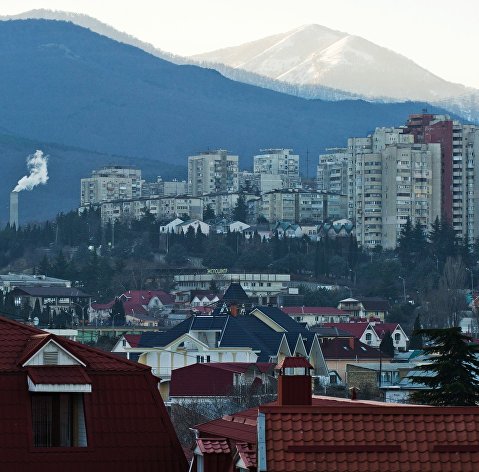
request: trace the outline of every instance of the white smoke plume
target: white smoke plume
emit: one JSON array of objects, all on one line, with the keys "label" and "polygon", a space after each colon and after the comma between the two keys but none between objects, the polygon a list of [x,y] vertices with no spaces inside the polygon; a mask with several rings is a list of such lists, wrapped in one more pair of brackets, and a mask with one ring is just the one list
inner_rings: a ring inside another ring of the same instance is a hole
[{"label": "white smoke plume", "polygon": [[47,166],[48,156],[44,156],[42,150],[37,150],[34,154],[27,157],[27,167],[30,173],[30,174],[23,177],[19,180],[13,192],[19,192],[23,190],[32,190],[36,186],[40,184],[45,184],[48,180],[48,171]]}]

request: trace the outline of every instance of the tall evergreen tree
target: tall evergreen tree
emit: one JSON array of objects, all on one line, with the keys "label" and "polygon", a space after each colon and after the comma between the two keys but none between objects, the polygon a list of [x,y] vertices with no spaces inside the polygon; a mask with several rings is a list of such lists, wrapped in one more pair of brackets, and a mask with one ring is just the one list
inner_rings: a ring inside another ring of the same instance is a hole
[{"label": "tall evergreen tree", "polygon": [[204,210],[203,213],[203,221],[205,221],[216,218],[215,217],[215,214],[211,204],[208,204]]},{"label": "tall evergreen tree", "polygon": [[393,341],[392,336],[390,331],[387,331],[384,335],[381,341],[380,346],[379,348],[382,353],[387,355],[391,357],[394,357],[395,350]]},{"label": "tall evergreen tree", "polygon": [[117,297],[114,302],[113,306],[112,307],[111,315],[112,325],[115,326],[121,326],[125,325],[126,320],[125,311],[123,303],[120,298]]},{"label": "tall evergreen tree", "polygon": [[233,210],[233,219],[236,221],[246,222],[247,218],[248,206],[247,208],[245,196],[243,194],[239,194],[236,204]]},{"label": "tall evergreen tree", "polygon": [[419,372],[410,376],[412,380],[425,385],[428,389],[415,391],[410,397],[413,402],[437,406],[475,406],[479,404],[479,361],[476,356],[479,352],[479,345],[471,343],[471,338],[463,334],[460,327],[441,329],[420,329],[415,333],[426,336],[432,343],[422,349],[430,356],[430,363],[420,365],[415,369]]},{"label": "tall evergreen tree", "polygon": [[422,328],[421,322],[420,319],[420,315],[418,314],[415,320],[414,325],[413,332],[410,338],[409,349],[415,350],[419,350],[423,348],[423,335],[419,333]]}]

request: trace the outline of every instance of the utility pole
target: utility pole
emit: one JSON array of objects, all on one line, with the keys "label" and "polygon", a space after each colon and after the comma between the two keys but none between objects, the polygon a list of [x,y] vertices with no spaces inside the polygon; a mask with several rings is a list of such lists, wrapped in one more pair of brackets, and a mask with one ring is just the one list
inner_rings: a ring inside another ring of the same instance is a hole
[{"label": "utility pole", "polygon": [[112,250],[114,247],[115,242],[114,240],[115,232],[114,234],[115,219],[113,219],[112,222]]}]

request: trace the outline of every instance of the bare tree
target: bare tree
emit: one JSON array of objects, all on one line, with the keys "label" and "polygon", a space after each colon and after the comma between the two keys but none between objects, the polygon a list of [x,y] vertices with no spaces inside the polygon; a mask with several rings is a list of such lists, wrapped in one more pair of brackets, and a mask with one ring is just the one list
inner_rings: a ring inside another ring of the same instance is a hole
[{"label": "bare tree", "polygon": [[466,272],[465,267],[460,257],[448,257],[446,261],[442,275],[439,280],[438,287],[430,290],[423,295],[421,306],[421,317],[425,326],[432,328],[441,328],[458,326],[461,319],[461,313],[466,307],[465,295],[464,290],[466,279]]}]

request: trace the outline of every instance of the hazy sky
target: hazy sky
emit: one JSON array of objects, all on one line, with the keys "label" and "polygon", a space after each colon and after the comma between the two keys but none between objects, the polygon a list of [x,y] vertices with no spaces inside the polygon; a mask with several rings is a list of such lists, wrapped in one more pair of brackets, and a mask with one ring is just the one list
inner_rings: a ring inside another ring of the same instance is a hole
[{"label": "hazy sky", "polygon": [[187,55],[239,44],[273,34],[287,31],[302,25],[314,23],[362,37],[407,56],[430,71],[448,80],[479,88],[479,2],[475,0],[245,0],[12,0],[0,0],[0,15],[14,14],[37,8],[44,8],[84,13],[96,18],[155,46],[172,53]]}]

